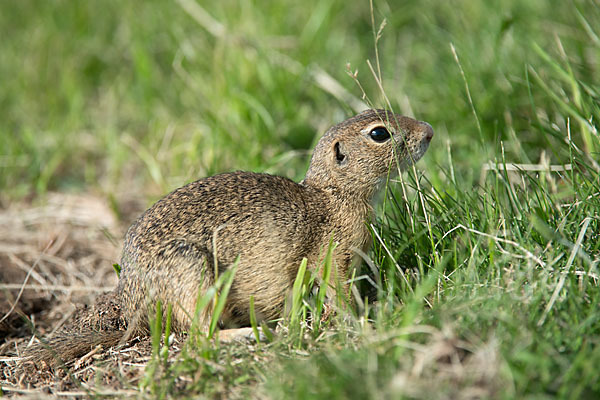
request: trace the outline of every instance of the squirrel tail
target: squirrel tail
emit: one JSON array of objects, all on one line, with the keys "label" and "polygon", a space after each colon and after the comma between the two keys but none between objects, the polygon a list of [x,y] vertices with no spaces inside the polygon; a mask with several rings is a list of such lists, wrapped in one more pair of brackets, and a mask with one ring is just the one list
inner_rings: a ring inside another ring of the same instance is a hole
[{"label": "squirrel tail", "polygon": [[24,362],[32,361],[38,365],[46,364],[54,368],[64,366],[74,360],[85,355],[99,346],[105,349],[126,341],[132,336],[132,329],[128,329],[126,321],[122,314],[116,292],[111,292],[100,296],[92,307],[84,307],[77,310],[68,328],[64,328],[51,338],[41,339],[40,343],[34,345],[25,351]]},{"label": "squirrel tail", "polygon": [[75,333],[61,333],[49,339],[45,340],[26,351],[25,358],[23,361],[32,361],[37,365],[42,366],[45,364],[53,368],[57,368],[62,367],[75,360],[87,354],[91,351],[100,346],[104,349],[117,345],[126,336],[127,332],[122,330],[108,331],[96,331],[88,329]]}]

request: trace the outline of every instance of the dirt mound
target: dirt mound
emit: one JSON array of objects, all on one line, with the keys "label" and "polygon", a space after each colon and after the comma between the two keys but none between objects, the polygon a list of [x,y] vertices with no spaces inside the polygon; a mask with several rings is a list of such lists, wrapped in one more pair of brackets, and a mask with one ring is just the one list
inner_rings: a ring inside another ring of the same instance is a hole
[{"label": "dirt mound", "polygon": [[21,350],[31,342],[34,331],[38,335],[51,335],[71,319],[76,309],[75,305],[91,304],[97,296],[113,289],[118,279],[112,265],[117,262],[126,225],[118,221],[114,213],[104,199],[87,194],[49,194],[42,205],[14,204],[0,211],[0,381],[13,385],[22,380],[23,376],[15,376],[15,369]]},{"label": "dirt mound", "polygon": [[56,324],[72,310],[71,302],[85,302],[96,295],[112,288],[116,282],[116,276],[111,265],[118,260],[122,231],[114,215],[103,200],[87,195],[51,194],[44,205],[35,207],[19,205],[0,211],[0,339],[22,334],[34,327],[41,333],[57,328]]}]

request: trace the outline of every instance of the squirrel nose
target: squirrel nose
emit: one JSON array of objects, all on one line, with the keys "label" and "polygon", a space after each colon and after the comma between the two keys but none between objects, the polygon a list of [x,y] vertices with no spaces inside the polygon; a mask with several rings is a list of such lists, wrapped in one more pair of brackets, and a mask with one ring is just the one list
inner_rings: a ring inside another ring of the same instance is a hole
[{"label": "squirrel nose", "polygon": [[427,122],[422,122],[423,131],[424,135],[424,139],[428,142],[430,142],[432,139],[434,135],[434,133],[433,129],[430,124],[426,123]]}]

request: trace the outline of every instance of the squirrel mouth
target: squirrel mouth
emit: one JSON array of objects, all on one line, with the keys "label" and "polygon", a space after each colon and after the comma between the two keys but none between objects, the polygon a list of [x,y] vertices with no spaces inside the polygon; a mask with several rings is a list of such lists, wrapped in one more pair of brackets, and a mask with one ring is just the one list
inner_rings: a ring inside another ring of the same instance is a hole
[{"label": "squirrel mouth", "polygon": [[413,136],[405,144],[405,152],[396,156],[398,163],[399,170],[402,171],[414,164],[421,159],[426,152],[432,139],[433,139],[434,133],[433,129],[429,123],[419,121],[420,130],[415,131]]}]

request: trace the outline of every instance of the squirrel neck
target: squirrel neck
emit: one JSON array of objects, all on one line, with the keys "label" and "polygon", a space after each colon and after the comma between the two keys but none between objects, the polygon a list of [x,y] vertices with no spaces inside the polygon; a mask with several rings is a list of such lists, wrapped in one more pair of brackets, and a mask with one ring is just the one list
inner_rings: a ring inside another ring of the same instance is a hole
[{"label": "squirrel neck", "polygon": [[346,184],[340,185],[336,179],[326,178],[320,175],[314,176],[309,171],[304,179],[299,183],[306,187],[318,189],[333,197],[336,204],[354,207],[358,209],[362,208],[360,205],[364,204],[368,206],[370,211],[372,209],[371,205],[378,191],[378,185],[369,184],[357,180],[351,185]]},{"label": "squirrel neck", "polygon": [[365,226],[365,222],[369,221],[374,213],[372,204],[378,188],[373,186],[363,186],[359,184],[354,187],[336,185],[334,181],[326,181],[322,179],[315,179],[307,174],[307,177],[300,184],[308,188],[319,191],[323,195],[327,197],[327,201],[330,205],[333,227],[338,232],[346,231],[348,228],[356,230],[358,225]]}]

